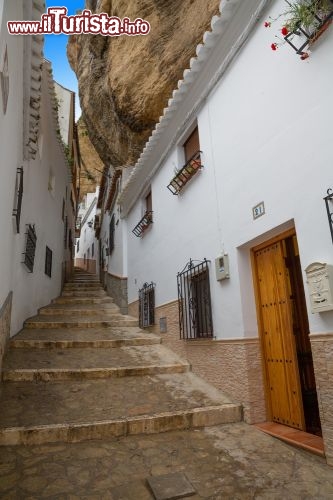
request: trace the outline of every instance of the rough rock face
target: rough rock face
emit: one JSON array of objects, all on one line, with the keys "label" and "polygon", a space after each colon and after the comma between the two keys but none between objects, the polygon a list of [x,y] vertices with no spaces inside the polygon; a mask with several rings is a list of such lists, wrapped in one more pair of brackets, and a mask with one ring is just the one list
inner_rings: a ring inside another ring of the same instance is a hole
[{"label": "rough rock face", "polygon": [[68,46],[68,58],[79,80],[79,91],[83,117],[89,132],[89,137],[103,161],[116,167],[134,164],[173,91],[195,52],[197,44],[201,42],[204,32],[209,29],[212,16],[218,14],[219,0],[91,0],[86,0],[86,7],[95,13],[106,12],[109,16],[128,17],[133,21],[138,17],[150,21],[151,31],[148,36],[136,36],[104,37],[100,35],[83,35],[71,37]]},{"label": "rough rock face", "polygon": [[103,164],[89,138],[87,129],[81,117],[77,123],[77,127],[81,159],[80,184],[80,201],[86,193],[95,191],[97,185],[99,185],[102,176],[100,172],[103,170]]}]

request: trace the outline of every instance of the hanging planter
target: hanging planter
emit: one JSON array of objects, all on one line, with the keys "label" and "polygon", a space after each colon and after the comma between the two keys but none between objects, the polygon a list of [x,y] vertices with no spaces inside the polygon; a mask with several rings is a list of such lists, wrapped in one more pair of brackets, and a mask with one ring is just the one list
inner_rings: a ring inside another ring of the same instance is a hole
[{"label": "hanging planter", "polygon": [[281,29],[281,34],[284,38],[277,36],[278,42],[271,43],[271,49],[275,51],[281,45],[286,42],[295,50],[296,54],[300,55],[302,60],[310,56],[307,51],[329,27],[332,23],[333,19],[333,0],[299,0],[296,2],[290,2],[286,0],[287,8],[285,12],[281,14],[276,18],[265,22],[265,27],[270,27],[273,22],[283,17],[283,25]]}]

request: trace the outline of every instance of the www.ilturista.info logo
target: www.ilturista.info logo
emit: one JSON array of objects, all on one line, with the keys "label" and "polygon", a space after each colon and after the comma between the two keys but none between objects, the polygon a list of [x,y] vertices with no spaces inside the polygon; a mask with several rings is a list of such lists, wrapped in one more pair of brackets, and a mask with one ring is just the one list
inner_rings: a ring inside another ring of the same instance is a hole
[{"label": "www.ilturista.info logo", "polygon": [[104,36],[115,36],[126,35],[130,36],[147,35],[150,31],[150,23],[138,17],[132,23],[128,17],[121,19],[115,16],[109,17],[106,13],[94,14],[89,10],[85,9],[80,15],[68,16],[68,11],[66,7],[52,7],[47,9],[47,12],[41,16],[41,21],[7,21],[8,32],[13,35],[46,34],[64,34],[68,35],[75,34],[100,34]]}]

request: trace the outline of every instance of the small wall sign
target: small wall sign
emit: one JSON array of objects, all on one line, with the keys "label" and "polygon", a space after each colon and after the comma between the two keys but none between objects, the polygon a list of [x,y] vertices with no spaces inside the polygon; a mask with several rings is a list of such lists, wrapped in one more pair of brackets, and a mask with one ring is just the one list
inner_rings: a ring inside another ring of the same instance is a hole
[{"label": "small wall sign", "polygon": [[264,215],[265,213],[265,207],[264,202],[260,202],[260,203],[256,205],[256,206],[252,208],[253,218],[255,220],[260,217]]}]

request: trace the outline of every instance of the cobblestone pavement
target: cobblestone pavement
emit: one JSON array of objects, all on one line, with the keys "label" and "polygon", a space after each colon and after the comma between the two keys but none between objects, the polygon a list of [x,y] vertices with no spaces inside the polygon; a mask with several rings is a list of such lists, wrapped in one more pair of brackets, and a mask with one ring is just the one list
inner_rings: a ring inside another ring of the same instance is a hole
[{"label": "cobblestone pavement", "polygon": [[147,486],[147,477],[179,472],[184,472],[197,493],[191,499],[238,500],[256,499],[279,500],[326,500],[333,499],[333,469],[326,465],[324,459],[289,446],[244,423],[222,425],[201,430],[181,431],[150,435],[131,436],[107,441],[91,441],[75,444],[60,444],[37,446],[0,447],[0,499],[5,500],[37,500],[41,499],[72,500],[149,500],[154,499]]}]

